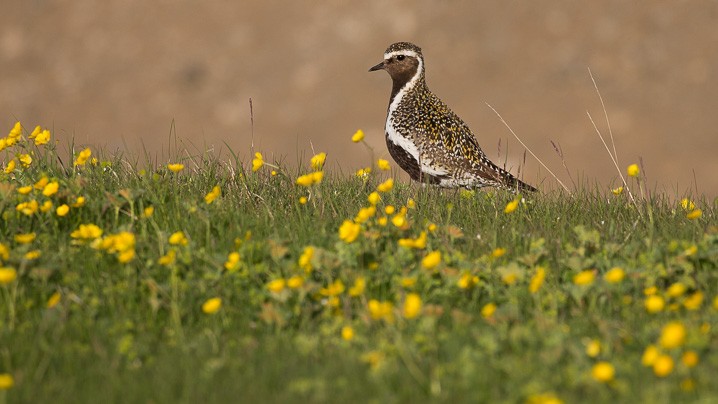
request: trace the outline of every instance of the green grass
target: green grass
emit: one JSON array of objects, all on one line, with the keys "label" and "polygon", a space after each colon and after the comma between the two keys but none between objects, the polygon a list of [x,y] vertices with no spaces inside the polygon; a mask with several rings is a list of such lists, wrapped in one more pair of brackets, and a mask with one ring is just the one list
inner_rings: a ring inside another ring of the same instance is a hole
[{"label": "green grass", "polygon": [[[365,180],[328,171],[320,184],[307,188],[294,184],[296,177],[312,169],[282,170],[274,177],[267,166],[253,174],[250,163],[204,155],[183,161],[188,168],[176,174],[157,164],[145,170],[118,158],[74,168],[59,162],[54,151],[24,143],[7,152],[8,160],[23,149],[35,152],[32,166],[3,175],[0,184],[0,241],[10,249],[3,265],[17,270],[17,279],[0,287],[0,372],[12,375],[16,386],[0,394],[7,402],[281,402],[294,401],[405,402],[409,401],[524,402],[552,395],[566,402],[658,402],[718,400],[718,355],[718,234],[715,201],[695,200],[704,215],[689,221],[683,208],[661,196],[633,204],[626,197],[589,189],[571,196],[560,193],[529,195],[512,214],[503,209],[515,196],[502,192],[453,192],[398,183],[379,201],[377,214],[364,223],[355,242],[340,241],[338,230],[344,220],[353,218],[387,174],[375,173]],[[658,344],[663,326],[677,320],[688,332],[680,347],[660,349],[674,360],[674,369],[663,378],[641,362],[645,347]],[[126,230],[135,236],[135,258],[120,264],[117,253],[70,237],[80,224],[93,223],[103,230],[103,238]],[[416,206],[407,210],[408,228],[377,224],[385,206],[404,207],[411,197]],[[17,188],[34,184],[44,176],[59,182],[59,192],[45,197],[40,189],[21,196]],[[616,376],[606,384],[591,377],[593,366],[602,360],[614,366]],[[423,308],[416,318],[404,318],[403,303],[409,292],[419,294]],[[24,215],[15,206],[32,199],[53,202],[52,210]],[[394,307],[385,319],[373,319],[367,305],[370,299],[392,302]],[[266,287],[271,280],[304,277],[303,286],[274,293]],[[400,238],[416,238],[433,223],[425,250],[397,246]],[[664,310],[649,314],[643,304],[651,287],[666,302]],[[77,196],[86,196],[86,204],[59,218],[54,208],[75,202]],[[441,263],[433,270],[422,268],[422,259],[429,251],[441,251]],[[298,260],[307,245],[315,248],[310,272],[299,267]],[[222,307],[215,314],[204,314],[202,304],[213,296],[222,298]],[[627,274],[618,284],[605,281],[604,273],[617,266]],[[539,267],[545,268],[546,279],[534,294],[528,287]],[[588,285],[574,284],[574,275],[592,269],[596,279]],[[689,369],[680,359],[685,351],[696,351],[700,363]],[[333,298],[321,290],[339,279],[346,289]],[[240,263],[232,272],[223,267],[231,251],[240,253]],[[366,290],[354,297],[348,291],[359,277],[366,279]],[[33,232],[38,236],[30,245],[17,244],[14,235]],[[169,235],[183,230],[188,245],[169,245]],[[223,195],[208,205],[203,197],[217,184]],[[172,249],[177,253],[174,263],[162,266],[158,260]],[[479,279],[475,286],[463,289],[458,286],[461,276]],[[684,294],[669,296],[669,287],[677,283],[687,286]],[[585,350],[594,339],[601,349],[593,358]],[[342,339],[343,326],[355,330],[352,341]],[[48,309],[48,298],[59,291],[60,302]],[[498,307],[491,316],[481,315],[487,303]],[[40,250],[39,259],[23,258],[31,250]],[[404,278],[415,279],[414,286],[401,285]],[[142,216],[148,206],[155,207],[151,217]],[[300,196],[310,196],[307,204],[299,204]]]}]

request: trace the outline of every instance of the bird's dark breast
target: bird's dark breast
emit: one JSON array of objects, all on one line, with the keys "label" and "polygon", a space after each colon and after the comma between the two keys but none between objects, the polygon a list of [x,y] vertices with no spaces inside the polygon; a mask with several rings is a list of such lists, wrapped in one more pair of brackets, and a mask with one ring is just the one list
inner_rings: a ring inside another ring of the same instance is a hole
[{"label": "bird's dark breast", "polygon": [[426,174],[421,172],[419,165],[416,159],[409,153],[406,150],[392,142],[387,135],[386,139],[387,147],[391,156],[395,161],[404,171],[408,173],[412,180],[434,184],[440,183],[440,178]]}]

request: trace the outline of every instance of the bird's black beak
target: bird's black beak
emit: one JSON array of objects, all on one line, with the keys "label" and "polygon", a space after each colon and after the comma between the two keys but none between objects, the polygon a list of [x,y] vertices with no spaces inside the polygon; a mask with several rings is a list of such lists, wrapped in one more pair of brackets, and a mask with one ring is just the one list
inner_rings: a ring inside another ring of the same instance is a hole
[{"label": "bird's black beak", "polygon": [[370,68],[369,71],[370,72],[384,69],[385,64],[383,60],[382,62]]}]

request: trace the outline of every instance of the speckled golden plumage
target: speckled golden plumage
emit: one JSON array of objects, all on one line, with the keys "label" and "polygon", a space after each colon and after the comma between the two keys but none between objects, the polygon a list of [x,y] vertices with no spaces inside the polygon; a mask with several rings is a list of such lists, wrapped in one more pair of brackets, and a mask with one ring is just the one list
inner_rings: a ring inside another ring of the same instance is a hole
[{"label": "speckled golden plumage", "polygon": [[474,135],[465,123],[451,109],[429,90],[426,84],[423,57],[420,47],[406,42],[398,42],[386,49],[384,61],[369,70],[386,70],[392,78],[393,84],[386,124],[386,138],[389,151],[394,159],[414,180],[431,183],[446,187],[456,187],[477,188],[488,186],[506,188],[515,191],[536,191],[533,187],[517,179],[510,173],[493,164],[482,151]]}]

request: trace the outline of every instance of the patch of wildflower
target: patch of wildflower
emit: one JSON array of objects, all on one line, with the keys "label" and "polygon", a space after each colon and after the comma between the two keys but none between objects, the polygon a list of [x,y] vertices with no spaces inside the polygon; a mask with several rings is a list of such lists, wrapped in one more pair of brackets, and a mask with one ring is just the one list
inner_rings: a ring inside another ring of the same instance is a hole
[{"label": "patch of wildflower", "polygon": [[265,163],[263,157],[263,156],[260,152],[256,152],[252,161],[252,171],[255,172],[259,170]]},{"label": "patch of wildflower", "polygon": [[203,303],[201,309],[206,314],[215,314],[221,309],[222,305],[222,299],[218,297],[214,297],[207,300]]},{"label": "patch of wildflower", "polygon": [[434,251],[429,253],[422,259],[421,264],[424,269],[428,270],[432,270],[436,268],[441,262],[441,252],[437,251]]},{"label": "patch of wildflower", "polygon": [[10,267],[0,267],[0,285],[6,285],[13,282],[17,277],[17,272],[14,268]]},{"label": "patch of wildflower", "polygon": [[383,159],[378,159],[376,163],[376,165],[378,169],[383,171],[387,171],[391,169],[390,163],[387,160]]},{"label": "patch of wildflower", "polygon": [[177,173],[181,171],[185,168],[184,164],[178,163],[171,163],[167,165],[167,168],[171,171],[175,173]]},{"label": "patch of wildflower", "polygon": [[520,200],[519,199],[515,199],[511,201],[505,206],[504,211],[505,214],[509,214],[513,212],[518,208]]},{"label": "patch of wildflower", "polygon": [[394,185],[394,181],[393,178],[389,178],[377,186],[377,191],[383,193],[385,193],[391,191]]},{"label": "patch of wildflower", "polygon": [[75,166],[84,166],[90,158],[92,154],[91,149],[87,148],[86,148],[79,152],[73,164]]},{"label": "patch of wildflower", "polygon": [[315,170],[315,171],[319,171],[323,170],[327,154],[324,152],[322,152],[315,155],[311,158],[310,163],[311,168]]},{"label": "patch of wildflower", "polygon": [[348,244],[354,242],[358,237],[360,233],[361,229],[360,225],[351,220],[345,220],[342,224],[339,229],[339,236],[341,240]]},{"label": "patch of wildflower", "polygon": [[364,132],[360,129],[353,134],[351,140],[355,143],[361,142],[364,138],[365,136]]},{"label": "patch of wildflower", "polygon": [[607,362],[603,361],[595,364],[591,370],[591,374],[594,379],[600,382],[605,383],[609,382],[613,380],[615,376],[615,369],[613,365]]},{"label": "patch of wildflower", "polygon": [[178,231],[169,236],[168,241],[170,245],[176,245],[185,246],[188,244],[188,240],[184,232],[182,231]]},{"label": "patch of wildflower", "polygon": [[639,167],[637,164],[632,164],[627,167],[627,172],[628,176],[632,177],[636,177],[638,176],[640,172]]},{"label": "patch of wildflower", "polygon": [[135,236],[132,232],[122,231],[118,233],[107,235],[101,239],[97,239],[92,243],[93,248],[104,250],[111,254],[115,255],[117,259],[120,263],[128,263],[134,259],[136,254],[135,247],[136,241]]},{"label": "patch of wildflower", "polygon": [[210,192],[205,195],[204,199],[206,204],[210,204],[214,202],[217,198],[221,196],[221,189],[218,185],[213,187],[213,188]]},{"label": "patch of wildflower", "polygon": [[313,185],[321,183],[324,175],[324,171],[315,171],[315,172],[299,176],[296,181],[296,184],[301,185],[299,186],[309,187]]}]

